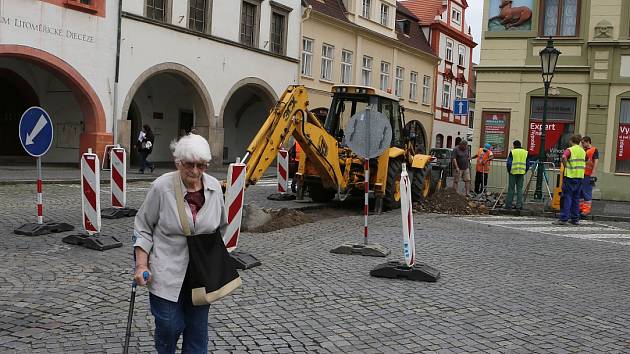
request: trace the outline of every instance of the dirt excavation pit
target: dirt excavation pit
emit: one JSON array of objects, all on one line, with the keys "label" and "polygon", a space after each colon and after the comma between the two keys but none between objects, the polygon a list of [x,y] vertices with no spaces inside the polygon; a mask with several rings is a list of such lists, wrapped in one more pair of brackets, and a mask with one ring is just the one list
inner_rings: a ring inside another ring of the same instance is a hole
[{"label": "dirt excavation pit", "polygon": [[425,200],[418,203],[413,204],[414,211],[432,213],[459,215],[481,215],[488,214],[489,208],[482,203],[477,202],[470,198],[457,193],[454,189],[450,188],[449,189],[441,190],[431,196]]},{"label": "dirt excavation pit", "polygon": [[333,207],[306,209],[299,210],[286,208],[276,209],[261,208],[251,204],[245,206],[243,218],[243,231],[254,233],[265,233],[309,223],[316,222],[321,220],[349,216],[354,216],[361,215],[361,209],[357,210],[341,207]]}]

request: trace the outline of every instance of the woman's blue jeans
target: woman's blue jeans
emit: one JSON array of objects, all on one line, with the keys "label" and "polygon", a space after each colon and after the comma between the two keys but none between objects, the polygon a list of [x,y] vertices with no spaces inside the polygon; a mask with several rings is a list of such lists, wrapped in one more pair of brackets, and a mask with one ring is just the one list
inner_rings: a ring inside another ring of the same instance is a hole
[{"label": "woman's blue jeans", "polygon": [[193,306],[190,291],[186,292],[182,291],[179,296],[178,302],[172,302],[164,299],[150,293],[150,305],[151,311],[155,319],[155,346],[158,354],[171,354],[176,352],[176,346],[180,336],[183,334],[183,342],[182,353],[192,354],[208,352],[208,320],[209,306]]}]

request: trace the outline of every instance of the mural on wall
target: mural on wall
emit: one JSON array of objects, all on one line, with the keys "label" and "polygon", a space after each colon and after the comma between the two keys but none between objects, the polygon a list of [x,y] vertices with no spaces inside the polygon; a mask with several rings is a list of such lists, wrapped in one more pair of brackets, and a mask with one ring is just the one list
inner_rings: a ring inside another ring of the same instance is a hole
[{"label": "mural on wall", "polygon": [[532,16],[533,0],[490,0],[488,27],[488,31],[512,31],[517,30],[524,31],[528,31],[532,29]]}]

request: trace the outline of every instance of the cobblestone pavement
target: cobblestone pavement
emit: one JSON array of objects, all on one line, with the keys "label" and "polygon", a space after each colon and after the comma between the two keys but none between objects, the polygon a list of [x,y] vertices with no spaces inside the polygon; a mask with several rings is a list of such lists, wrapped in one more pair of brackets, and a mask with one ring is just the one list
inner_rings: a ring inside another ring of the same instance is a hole
[{"label": "cobblestone pavement", "polygon": [[[560,353],[567,352],[630,352],[630,285],[628,281],[630,246],[532,231],[522,227],[509,228],[468,218],[433,215],[415,215],[418,258],[442,271],[442,279],[433,284],[371,278],[368,271],[385,259],[330,254],[329,250],[346,241],[361,242],[361,216],[332,219],[265,234],[243,234],[241,248],[262,259],[263,265],[241,273],[244,285],[232,296],[210,307],[210,349],[215,352],[314,352],[356,353],[461,352]],[[63,352],[120,353],[124,338],[130,286],[130,240],[132,219],[103,220],[103,233],[120,236],[125,247],[102,252],[62,244],[63,234],[35,237],[16,236],[11,232],[17,225],[34,220],[34,185],[0,186],[0,353]],[[45,218],[80,225],[79,187],[66,185],[45,185]],[[153,352],[152,318],[148,311],[148,294],[144,288],[138,292],[131,345],[132,352]],[[393,212],[370,218],[372,239],[392,249],[391,259],[401,257],[400,214]],[[130,206],[138,208],[148,183],[130,184]],[[256,186],[248,190],[247,199],[263,201],[270,187]],[[103,207],[109,205],[103,195]]]}]

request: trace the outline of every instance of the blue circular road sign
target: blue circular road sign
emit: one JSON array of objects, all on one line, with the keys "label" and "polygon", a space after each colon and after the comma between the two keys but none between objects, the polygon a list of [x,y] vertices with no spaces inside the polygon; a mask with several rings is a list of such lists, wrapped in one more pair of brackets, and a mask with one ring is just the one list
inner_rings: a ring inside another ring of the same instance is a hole
[{"label": "blue circular road sign", "polygon": [[39,107],[31,107],[24,112],[19,123],[19,139],[26,152],[32,156],[37,157],[44,155],[49,149],[52,143],[53,137],[53,126],[51,118],[45,110]]}]

